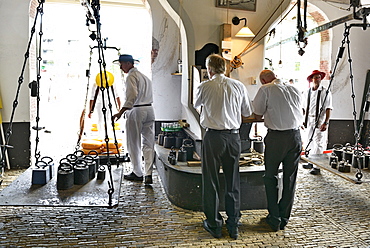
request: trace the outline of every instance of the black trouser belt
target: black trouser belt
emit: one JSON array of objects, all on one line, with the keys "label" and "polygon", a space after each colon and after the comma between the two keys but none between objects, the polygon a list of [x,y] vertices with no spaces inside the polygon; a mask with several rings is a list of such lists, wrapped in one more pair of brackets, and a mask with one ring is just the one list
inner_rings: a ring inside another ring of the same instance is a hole
[{"label": "black trouser belt", "polygon": [[295,129],[291,129],[283,130],[278,130],[268,129],[269,132],[278,132],[283,133],[283,132],[287,133],[288,132],[292,132],[299,131],[299,128]]},{"label": "black trouser belt", "polygon": [[239,133],[239,129],[230,129],[220,130],[212,129],[208,128],[207,131],[214,132],[221,132],[235,134]]},{"label": "black trouser belt", "polygon": [[140,105],[133,105],[133,107],[138,107],[151,106],[151,104],[144,104]]}]

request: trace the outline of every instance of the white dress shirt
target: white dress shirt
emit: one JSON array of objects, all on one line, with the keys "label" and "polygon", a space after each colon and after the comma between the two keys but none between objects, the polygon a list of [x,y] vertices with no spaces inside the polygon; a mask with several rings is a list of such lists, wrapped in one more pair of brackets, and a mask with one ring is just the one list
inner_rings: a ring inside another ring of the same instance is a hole
[{"label": "white dress shirt", "polygon": [[203,127],[220,130],[231,129],[239,129],[242,121],[241,116],[249,117],[253,113],[250,101],[245,87],[241,82],[227,77],[223,74],[216,74],[209,80],[200,84],[197,89],[196,98],[194,106],[196,108],[202,107],[200,122]]},{"label": "white dress shirt", "polygon": [[[332,95],[330,91],[328,93],[327,98],[326,93],[327,89],[321,85],[320,85],[318,89],[317,90],[313,90],[311,89],[310,101],[309,110],[309,117],[316,117],[316,107],[318,91],[321,91],[320,95],[320,99],[319,104],[320,102],[319,110],[319,112],[322,106],[323,110],[321,113],[320,118],[320,123],[324,120],[326,112],[326,109],[333,109],[332,102]],[[305,101],[303,106],[306,111],[307,105],[309,88],[304,94]],[[325,101],[325,97],[326,97],[326,100]]]},{"label": "white dress shirt", "polygon": [[256,95],[253,102],[254,112],[255,114],[264,116],[264,123],[267,128],[274,130],[281,130],[297,129],[302,125],[303,121],[302,96],[299,90],[292,85],[281,83],[279,79],[276,79],[272,82],[261,86]]},{"label": "white dress shirt", "polygon": [[149,104],[153,103],[152,86],[151,80],[139,71],[135,68],[131,68],[127,75],[125,82],[125,97],[124,102],[122,106],[127,108],[131,108],[135,105]]}]

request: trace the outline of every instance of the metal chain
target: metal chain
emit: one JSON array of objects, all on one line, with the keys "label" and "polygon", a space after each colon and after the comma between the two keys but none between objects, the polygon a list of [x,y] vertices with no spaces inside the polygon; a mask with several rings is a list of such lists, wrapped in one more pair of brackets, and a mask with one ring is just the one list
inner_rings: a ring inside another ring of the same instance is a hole
[{"label": "metal chain", "polygon": [[[350,33],[350,29],[353,27],[362,27],[368,24],[353,24],[347,25],[345,22],[345,28],[344,35],[341,46],[339,50],[334,69],[330,79],[330,82],[325,97],[323,105],[320,109],[320,112],[316,118],[315,125],[317,125],[319,120],[319,116],[320,116],[330,88],[332,84],[339,60],[343,55],[345,48],[347,44],[349,69],[350,75],[351,93],[353,112],[352,111],[354,126],[354,133],[355,143],[353,149],[354,157],[357,161],[358,166],[357,171],[355,175],[359,183],[363,175],[361,169],[360,158],[363,154],[363,149],[361,144],[359,143],[361,131],[363,124],[364,118],[362,118],[358,124],[357,121],[357,115],[355,99],[356,97],[354,87],[353,67],[352,64],[353,61],[351,57],[350,45],[350,41],[349,37]],[[316,128],[311,136],[309,142],[306,147],[305,154],[307,157],[310,151],[306,149],[312,141]]]},{"label": "metal chain", "polygon": [[[107,166],[109,173],[109,178],[108,185],[109,187],[108,192],[109,200],[108,205],[112,207],[112,197],[114,192],[114,188],[112,171],[111,166],[112,164],[110,159],[109,148],[108,126],[107,123],[107,116],[106,112],[107,110],[105,102],[105,89],[109,89],[107,73],[106,72],[106,64],[103,49],[103,43],[101,37],[101,28],[99,11],[100,9],[100,4],[98,4],[93,6],[95,19],[96,19],[97,35],[96,39],[98,44],[98,59],[100,78],[101,85],[100,90],[102,94],[102,110],[104,121],[105,141],[107,149]],[[108,106],[110,110],[112,110],[112,106],[110,97],[109,90],[107,90]],[[115,136],[114,123],[111,117],[111,124],[112,122],[114,136]],[[103,81],[103,74],[105,79],[105,86],[104,88]],[[117,160],[117,164],[119,163]]]},{"label": "metal chain", "polygon": [[0,167],[3,167],[5,163],[4,159],[7,147],[9,147],[9,143],[13,130],[13,125],[15,112],[17,107],[19,103],[18,98],[19,100],[20,90],[22,85],[24,81],[24,75],[28,59],[29,59],[30,50],[32,42],[35,32],[38,16],[40,14],[42,14],[43,10],[43,6],[44,0],[39,0],[39,7],[38,5],[33,25],[31,29],[30,37],[28,42],[27,49],[24,55],[24,59],[21,71],[21,73],[18,79],[18,84],[15,98],[13,102],[13,106],[8,127],[5,134],[5,142],[4,149],[2,149],[0,164]]},{"label": "metal chain", "polygon": [[41,156],[40,152],[38,149],[39,141],[40,141],[39,137],[39,133],[40,127],[39,129],[40,113],[40,89],[41,70],[41,66],[42,56],[41,58],[42,50],[42,37],[43,33],[42,28],[43,5],[43,4],[38,7],[38,11],[40,14],[40,22],[39,39],[39,43],[36,69],[37,77],[37,103],[36,112],[37,110],[36,117],[36,126],[35,151],[35,155],[36,163],[38,162]]},{"label": "metal chain", "polygon": [[[315,126],[317,126],[319,121],[319,117],[320,117],[322,112],[324,111],[323,106],[324,106],[327,99],[328,94],[333,82],[335,77],[335,73],[340,60],[343,56],[343,52],[344,54],[346,40],[348,39],[349,33],[349,29],[345,23],[345,29],[344,36],[341,42],[341,46],[339,49],[334,68],[331,75],[330,76],[330,80],[328,88],[326,92],[324,100],[322,106],[321,106],[318,114],[315,118]],[[313,137],[316,131],[316,128],[314,128],[314,129],[307,145],[306,144],[305,152],[305,156],[308,156],[310,151],[310,149],[308,149],[309,146],[313,140]]]}]

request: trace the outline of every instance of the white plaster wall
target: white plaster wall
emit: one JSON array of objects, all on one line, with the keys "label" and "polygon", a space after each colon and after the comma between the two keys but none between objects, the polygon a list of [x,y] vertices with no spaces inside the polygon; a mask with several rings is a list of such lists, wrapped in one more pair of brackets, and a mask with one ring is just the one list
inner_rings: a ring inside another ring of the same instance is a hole
[{"label": "white plaster wall", "polygon": [[156,118],[158,120],[177,120],[182,118],[181,93],[181,81],[182,77],[177,75],[170,75],[178,69],[177,61],[179,57],[179,32],[177,26],[174,21],[164,9],[158,1],[149,1],[153,23],[153,36],[159,43],[159,49],[157,57],[152,65],[152,78],[153,82],[154,106]]},{"label": "white plaster wall", "polygon": [[[13,103],[18,85],[18,79],[20,75],[28,42],[29,30],[28,22],[29,16],[29,1],[21,0],[0,0],[0,88],[3,105],[2,114],[4,122],[8,122],[11,114]],[[30,118],[29,113],[29,90],[28,85],[30,81],[29,76],[28,64],[27,62],[24,78],[19,97],[19,103],[14,116],[14,122],[28,122]]]}]

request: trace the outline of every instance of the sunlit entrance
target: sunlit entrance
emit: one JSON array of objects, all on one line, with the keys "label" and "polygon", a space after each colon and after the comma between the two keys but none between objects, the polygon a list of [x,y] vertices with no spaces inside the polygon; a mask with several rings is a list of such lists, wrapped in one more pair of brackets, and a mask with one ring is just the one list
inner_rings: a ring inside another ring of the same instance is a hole
[{"label": "sunlit entrance", "polygon": [[[40,107],[39,136],[38,149],[41,155],[53,157],[57,161],[66,155],[75,151],[79,135],[81,115],[85,108],[89,109],[89,101],[91,97],[91,89],[99,70],[99,62],[98,50],[93,47],[98,45],[92,36],[94,28],[86,25],[86,9],[79,4],[52,3],[44,3],[44,12],[42,22],[43,33],[42,42],[42,68],[40,84]],[[112,62],[117,59],[119,54],[130,54],[141,62],[135,66],[150,77],[151,71],[150,64],[151,38],[151,20],[148,10],[143,7],[129,7],[118,4],[114,5],[101,4],[100,14],[102,39],[106,48],[103,52],[107,71],[113,74],[118,96],[122,96],[123,86],[122,82],[123,77],[118,65]],[[96,116],[92,115],[91,119],[85,115],[84,135],[88,135],[94,122],[96,122]],[[36,114],[36,98],[31,98],[31,127],[35,126]],[[31,156],[33,161],[36,147],[35,130],[31,129]],[[90,67],[90,79],[86,76],[86,72]],[[118,132],[118,136],[122,135],[122,127]],[[34,75],[29,75],[33,81]],[[115,112],[115,106],[111,112]]]}]

